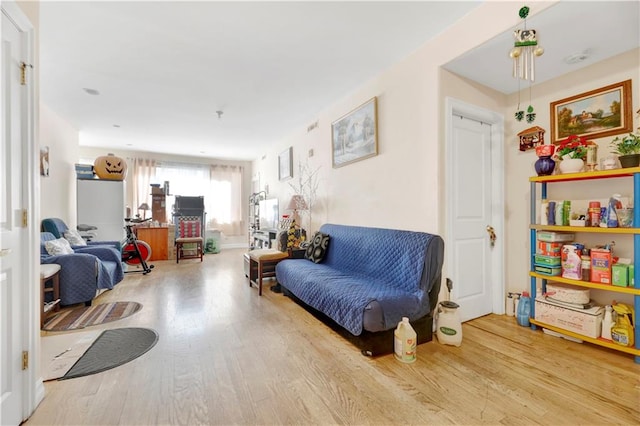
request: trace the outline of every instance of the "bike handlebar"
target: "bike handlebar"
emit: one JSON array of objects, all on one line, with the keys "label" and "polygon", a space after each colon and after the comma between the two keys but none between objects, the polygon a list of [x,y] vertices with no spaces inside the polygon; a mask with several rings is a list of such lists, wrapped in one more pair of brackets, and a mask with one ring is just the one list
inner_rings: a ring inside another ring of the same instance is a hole
[{"label": "bike handlebar", "polygon": [[124,218],[125,222],[129,222],[136,223],[136,224],[145,222],[150,221],[153,219],[151,218],[146,219],[134,218]]}]

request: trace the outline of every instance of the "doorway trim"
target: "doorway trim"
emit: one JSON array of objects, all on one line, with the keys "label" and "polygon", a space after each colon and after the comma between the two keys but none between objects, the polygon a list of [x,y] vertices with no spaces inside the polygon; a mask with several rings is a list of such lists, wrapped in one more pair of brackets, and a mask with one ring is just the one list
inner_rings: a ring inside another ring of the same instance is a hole
[{"label": "doorway trim", "polygon": [[[39,317],[40,313],[39,248],[40,199],[39,170],[39,150],[36,142],[36,130],[35,99],[38,73],[31,67],[26,68],[28,84],[24,86],[21,102],[20,121],[24,139],[22,180],[23,184],[23,199],[25,204],[27,225],[27,239],[24,243],[24,258],[22,275],[28,284],[21,293],[22,297],[21,303],[22,309],[20,320],[22,324],[22,349],[29,352],[29,366],[24,373],[22,387],[22,412],[23,420],[28,419],[42,400],[45,392],[40,372],[40,342]],[[21,33],[25,60],[34,67],[38,65],[35,61],[35,29],[21,8],[12,0],[3,0],[1,7],[2,11],[16,26]]]},{"label": "doorway trim", "polygon": [[[491,195],[492,199],[492,225],[498,237],[494,249],[494,255],[491,259],[491,265],[494,281],[492,285],[492,311],[496,314],[505,314],[505,308],[505,249],[505,230],[504,147],[504,116],[497,112],[484,108],[450,97],[445,97],[445,156],[446,170],[445,178],[446,234],[449,236],[453,235],[453,197],[451,196],[453,189],[453,176],[452,167],[454,163],[453,152],[451,148],[453,139],[453,123],[454,115],[486,123],[491,125],[491,164],[496,165],[492,169]],[[454,264],[454,253],[452,244],[446,244],[445,259],[446,264]]]}]

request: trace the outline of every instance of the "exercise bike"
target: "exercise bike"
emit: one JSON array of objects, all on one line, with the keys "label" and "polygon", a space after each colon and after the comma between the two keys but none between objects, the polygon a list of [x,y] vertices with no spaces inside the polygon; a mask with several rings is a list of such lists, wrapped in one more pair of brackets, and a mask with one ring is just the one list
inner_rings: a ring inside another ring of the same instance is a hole
[{"label": "exercise bike", "polygon": [[126,238],[121,242],[122,252],[122,261],[129,265],[136,266],[141,265],[143,270],[128,270],[124,273],[131,273],[140,272],[144,275],[150,273],[154,266],[146,263],[150,259],[152,251],[148,243],[138,239],[132,228],[137,224],[143,223],[151,220],[151,218],[147,219],[133,218],[125,218]]}]

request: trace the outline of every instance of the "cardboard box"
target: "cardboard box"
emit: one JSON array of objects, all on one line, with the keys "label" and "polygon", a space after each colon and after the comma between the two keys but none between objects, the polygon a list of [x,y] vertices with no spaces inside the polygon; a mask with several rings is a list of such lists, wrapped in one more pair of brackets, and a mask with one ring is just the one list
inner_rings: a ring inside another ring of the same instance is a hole
[{"label": "cardboard box", "polygon": [[612,267],[612,283],[614,286],[627,287],[629,284],[629,265],[623,264],[614,264]]},{"label": "cardboard box", "polygon": [[597,248],[593,248],[591,251],[591,281],[596,283],[607,284],[611,284],[612,266],[612,254],[609,250]]},{"label": "cardboard box", "polygon": [[561,257],[561,250],[563,243],[559,242],[553,242],[537,241],[537,248],[536,253],[544,256],[555,257]]},{"label": "cardboard box", "polygon": [[535,320],[586,336],[593,338],[600,338],[604,309],[602,306],[595,306],[589,309],[581,309],[564,307],[553,303],[541,297],[535,299]]},{"label": "cardboard box", "polygon": [[545,266],[560,266],[561,264],[561,259],[560,257],[552,256],[545,256],[540,254],[536,254],[534,257],[534,263],[538,265]]},{"label": "cardboard box", "polygon": [[574,241],[575,235],[574,233],[566,233],[547,231],[537,231],[537,240],[545,242],[569,242]]},{"label": "cardboard box", "polygon": [[534,265],[534,271],[541,274],[545,275],[554,276],[560,276],[562,271],[560,266],[550,266]]}]

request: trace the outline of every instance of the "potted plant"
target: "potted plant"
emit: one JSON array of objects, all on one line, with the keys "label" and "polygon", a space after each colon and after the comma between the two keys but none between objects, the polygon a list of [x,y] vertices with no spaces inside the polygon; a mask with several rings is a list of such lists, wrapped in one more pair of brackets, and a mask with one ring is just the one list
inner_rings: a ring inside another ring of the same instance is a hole
[{"label": "potted plant", "polygon": [[556,158],[561,161],[559,165],[559,168],[562,173],[572,173],[579,172],[583,169],[585,160],[587,153],[587,148],[591,142],[587,141],[583,136],[572,135],[560,142],[556,150]]},{"label": "potted plant", "polygon": [[613,153],[619,155],[619,160],[623,168],[632,167],[638,167],[640,164],[640,135],[630,133],[623,137],[617,137],[611,141],[610,146],[614,149]]}]

